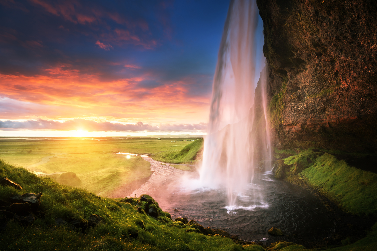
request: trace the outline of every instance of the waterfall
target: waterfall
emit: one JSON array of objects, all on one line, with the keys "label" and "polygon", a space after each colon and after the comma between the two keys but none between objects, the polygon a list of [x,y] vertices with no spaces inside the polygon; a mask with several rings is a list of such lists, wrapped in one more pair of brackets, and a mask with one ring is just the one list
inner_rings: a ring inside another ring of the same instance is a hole
[{"label": "waterfall", "polygon": [[[266,60],[256,58],[257,53],[255,35],[258,22],[258,12],[255,0],[232,0],[230,4],[219,50],[218,59],[213,82],[213,90],[207,134],[204,145],[203,160],[200,170],[200,183],[204,186],[215,188],[225,188],[227,193],[229,206],[234,206],[238,204],[236,200],[239,195],[243,194],[249,184],[259,182],[258,175],[266,170],[270,170],[271,160],[271,152],[269,122],[266,93],[266,82],[267,77],[266,68],[260,73],[259,81],[255,84],[257,61],[264,65]],[[255,192],[254,196],[259,200],[263,200],[262,195]]]}]

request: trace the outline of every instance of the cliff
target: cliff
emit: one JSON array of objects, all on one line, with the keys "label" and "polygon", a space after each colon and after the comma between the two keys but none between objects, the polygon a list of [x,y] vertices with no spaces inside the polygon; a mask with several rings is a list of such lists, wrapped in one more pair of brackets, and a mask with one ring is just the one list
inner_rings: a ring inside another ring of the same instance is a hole
[{"label": "cliff", "polygon": [[376,126],[377,48],[376,33],[377,29],[376,6],[376,1],[359,0],[355,1],[341,0],[322,1],[318,0],[256,0],[264,25],[264,54],[268,63],[268,89],[274,140],[274,145],[278,148],[313,147],[353,152],[376,153]]}]

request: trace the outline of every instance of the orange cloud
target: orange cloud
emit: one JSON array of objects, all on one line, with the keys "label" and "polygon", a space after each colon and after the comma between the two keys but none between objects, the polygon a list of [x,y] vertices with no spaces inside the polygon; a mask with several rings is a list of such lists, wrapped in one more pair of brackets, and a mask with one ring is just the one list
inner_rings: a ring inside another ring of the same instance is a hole
[{"label": "orange cloud", "polygon": [[[54,68],[45,69],[46,75],[30,76],[21,76],[0,74],[0,80],[1,96],[22,102],[29,102],[43,106],[39,111],[31,112],[36,116],[43,116],[47,111],[56,115],[49,115],[50,119],[65,116],[69,118],[80,116],[112,116],[116,118],[131,118],[149,122],[186,123],[197,123],[207,121],[209,101],[208,97],[192,97],[188,94],[191,83],[191,78],[175,82],[163,84],[154,88],[143,88],[138,84],[152,78],[148,73],[140,76],[111,81],[100,81],[96,74],[82,74],[76,69],[68,69],[70,65],[62,65]],[[2,113],[2,119],[13,117],[10,113],[6,114]],[[18,119],[23,117],[22,111],[18,111]],[[29,110],[23,115],[32,114]],[[50,112],[49,107],[54,110]]]}]

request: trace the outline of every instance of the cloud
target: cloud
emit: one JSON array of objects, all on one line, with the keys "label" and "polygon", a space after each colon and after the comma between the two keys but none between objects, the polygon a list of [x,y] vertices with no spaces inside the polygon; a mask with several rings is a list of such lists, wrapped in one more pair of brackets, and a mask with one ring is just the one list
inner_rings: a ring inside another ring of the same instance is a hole
[{"label": "cloud", "polygon": [[102,43],[98,40],[95,44],[97,45],[102,49],[106,50],[110,50],[110,48],[114,48],[110,45],[106,45]]},{"label": "cloud", "polygon": [[132,124],[127,124],[104,122],[98,122],[87,120],[77,119],[61,122],[50,120],[37,119],[37,120],[16,121],[14,120],[4,120],[0,121],[0,129],[5,130],[13,129],[20,130],[18,129],[37,130],[76,130],[80,129],[90,131],[114,131],[121,132],[125,131],[130,132],[139,132],[143,131],[156,132],[178,132],[182,131],[187,132],[204,132],[207,126],[205,123],[191,124],[171,124],[151,125],[140,122]]}]

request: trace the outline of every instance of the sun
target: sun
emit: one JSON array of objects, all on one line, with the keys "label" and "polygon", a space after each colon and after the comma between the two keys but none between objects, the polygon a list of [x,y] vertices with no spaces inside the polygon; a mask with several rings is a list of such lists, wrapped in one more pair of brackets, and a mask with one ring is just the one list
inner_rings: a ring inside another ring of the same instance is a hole
[{"label": "sun", "polygon": [[86,137],[88,132],[88,131],[81,129],[79,129],[74,132],[74,137]]}]

